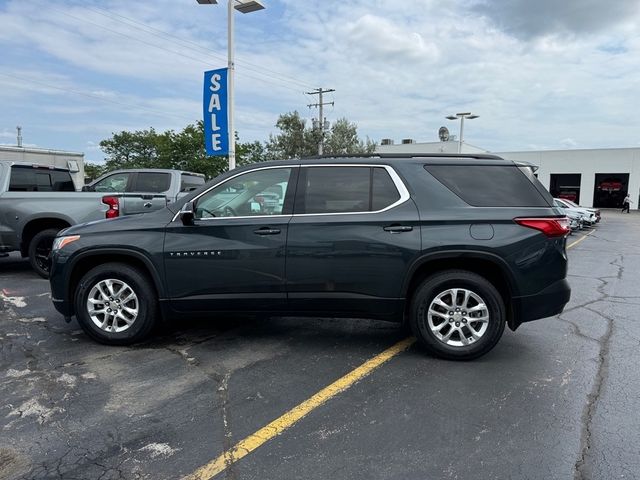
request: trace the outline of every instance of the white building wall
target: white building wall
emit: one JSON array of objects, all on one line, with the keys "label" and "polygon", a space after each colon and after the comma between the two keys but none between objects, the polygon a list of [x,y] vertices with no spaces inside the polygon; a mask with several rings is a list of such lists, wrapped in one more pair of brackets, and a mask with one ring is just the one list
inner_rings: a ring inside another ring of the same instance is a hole
[{"label": "white building wall", "polygon": [[8,146],[0,146],[0,160],[32,163],[44,165],[50,165],[62,168],[68,168],[68,161],[75,161],[78,165],[79,171],[75,173],[71,173],[76,189],[80,190],[84,184],[84,153],[69,152],[53,150]]},{"label": "white building wall", "polygon": [[637,209],[640,201],[640,148],[622,148],[620,149],[566,150],[548,151],[510,152],[497,152],[496,154],[506,159],[517,161],[526,161],[539,166],[538,177],[545,187],[550,188],[550,174],[581,174],[580,197],[580,203],[585,206],[593,206],[595,182],[595,174],[618,173],[629,174],[628,191],[633,202],[632,208]]},{"label": "white building wall", "polygon": [[[404,144],[382,145],[377,145],[374,152],[383,154],[388,153],[418,154],[425,153],[449,153],[454,154],[458,153],[459,145],[457,141],[447,141],[445,142],[411,143]],[[463,142],[462,145],[462,153],[487,153],[487,151],[473,145]]]}]

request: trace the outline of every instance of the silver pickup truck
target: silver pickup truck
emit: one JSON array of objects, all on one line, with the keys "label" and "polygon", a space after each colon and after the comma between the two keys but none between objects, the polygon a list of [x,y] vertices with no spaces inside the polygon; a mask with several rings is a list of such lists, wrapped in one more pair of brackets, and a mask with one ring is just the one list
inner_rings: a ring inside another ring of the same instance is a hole
[{"label": "silver pickup truck", "polygon": [[164,195],[168,203],[174,202],[191,191],[206,183],[204,175],[196,173],[169,169],[127,169],[123,170],[115,170],[103,175],[82,188],[83,191],[89,191],[107,193],[151,193]]},{"label": "silver pickup truck", "polygon": [[[142,213],[164,208],[170,201],[175,201],[176,197],[167,197],[163,192],[128,192],[124,189],[114,188],[97,188],[93,191],[77,192],[68,171],[64,169],[27,163],[0,161],[0,254],[19,250],[24,258],[28,256],[32,267],[41,276],[47,279],[49,271],[49,257],[53,240],[59,231],[75,224],[127,215]],[[171,171],[169,187],[181,189],[186,192],[196,187],[191,181],[192,173],[185,185],[180,172]],[[126,171],[127,178],[143,170]],[[198,178],[199,183],[204,183],[204,178]],[[113,174],[109,174],[104,177],[108,178]],[[99,184],[100,178],[94,183]]]}]

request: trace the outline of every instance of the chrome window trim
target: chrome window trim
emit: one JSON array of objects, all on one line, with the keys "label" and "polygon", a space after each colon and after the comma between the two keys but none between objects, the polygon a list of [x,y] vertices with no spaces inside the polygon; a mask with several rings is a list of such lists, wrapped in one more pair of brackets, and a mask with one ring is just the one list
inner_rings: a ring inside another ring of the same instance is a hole
[{"label": "chrome window trim", "polygon": [[333,215],[353,215],[376,214],[385,212],[409,200],[410,195],[406,187],[395,170],[390,165],[376,164],[307,164],[299,166],[302,168],[317,167],[350,167],[383,168],[388,172],[400,196],[400,197],[397,201],[382,209],[375,211],[363,211],[343,212],[323,213],[293,214],[294,217],[326,216]]},{"label": "chrome window trim", "polygon": [[[229,177],[224,180],[217,183],[206,190],[197,196],[192,199],[191,202],[196,202],[200,198],[208,193],[215,188],[227,182],[232,179],[244,174],[251,173],[262,170],[277,169],[287,168],[291,169],[299,167],[299,165],[281,165],[276,166],[260,167],[253,169],[243,171]],[[238,216],[236,217],[212,217],[209,219],[218,219],[241,218],[257,218],[260,216],[244,216],[242,217]],[[180,211],[173,216],[172,222],[176,220],[179,217]],[[269,215],[268,217],[276,217],[276,215]],[[280,216],[290,216],[288,215],[277,215]],[[196,219],[199,221],[205,219]],[[264,215],[259,217],[265,217]]]},{"label": "chrome window trim", "polygon": [[253,216],[238,216],[230,217],[232,216],[224,217],[210,217],[194,219],[199,222],[206,221],[217,220],[226,219],[224,220],[243,219],[266,218],[283,218],[292,217],[292,215],[257,215]]},{"label": "chrome window trim", "polygon": [[[385,212],[402,204],[409,200],[410,196],[409,192],[404,183],[392,166],[381,164],[341,164],[297,164],[262,167],[243,171],[224,180],[219,182],[192,199],[191,202],[195,202],[213,189],[240,175],[268,169],[326,167],[354,167],[377,168],[384,168],[390,176],[400,196],[397,201],[382,209],[375,211],[364,211],[321,213],[278,215],[234,216],[236,217],[214,217],[197,219],[198,221],[258,218],[308,217],[313,216],[348,215],[376,214]],[[176,220],[181,212],[177,212],[173,217],[172,222]]]}]

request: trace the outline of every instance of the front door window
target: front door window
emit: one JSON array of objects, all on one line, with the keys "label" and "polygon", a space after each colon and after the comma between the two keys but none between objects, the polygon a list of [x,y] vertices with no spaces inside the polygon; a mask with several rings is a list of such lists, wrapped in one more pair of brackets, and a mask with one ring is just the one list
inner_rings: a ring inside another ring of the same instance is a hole
[{"label": "front door window", "polygon": [[94,186],[93,190],[97,192],[125,192],[127,185],[129,177],[129,173],[118,173],[109,176],[98,182]]},{"label": "front door window", "polygon": [[291,174],[291,168],[268,168],[242,174],[227,181],[211,190],[198,199],[195,204],[195,219],[203,219],[219,217],[243,217],[273,215],[283,215],[285,207],[284,201]]}]

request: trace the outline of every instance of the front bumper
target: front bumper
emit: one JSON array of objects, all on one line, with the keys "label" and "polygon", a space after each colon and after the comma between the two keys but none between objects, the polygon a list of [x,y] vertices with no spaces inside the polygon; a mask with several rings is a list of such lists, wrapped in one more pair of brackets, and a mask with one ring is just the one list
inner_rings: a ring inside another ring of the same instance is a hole
[{"label": "front bumper", "polygon": [[523,323],[556,315],[562,312],[566,304],[570,301],[571,290],[566,278],[553,283],[538,293],[533,295],[512,298],[512,307],[513,315],[509,322],[509,327],[514,330]]}]

